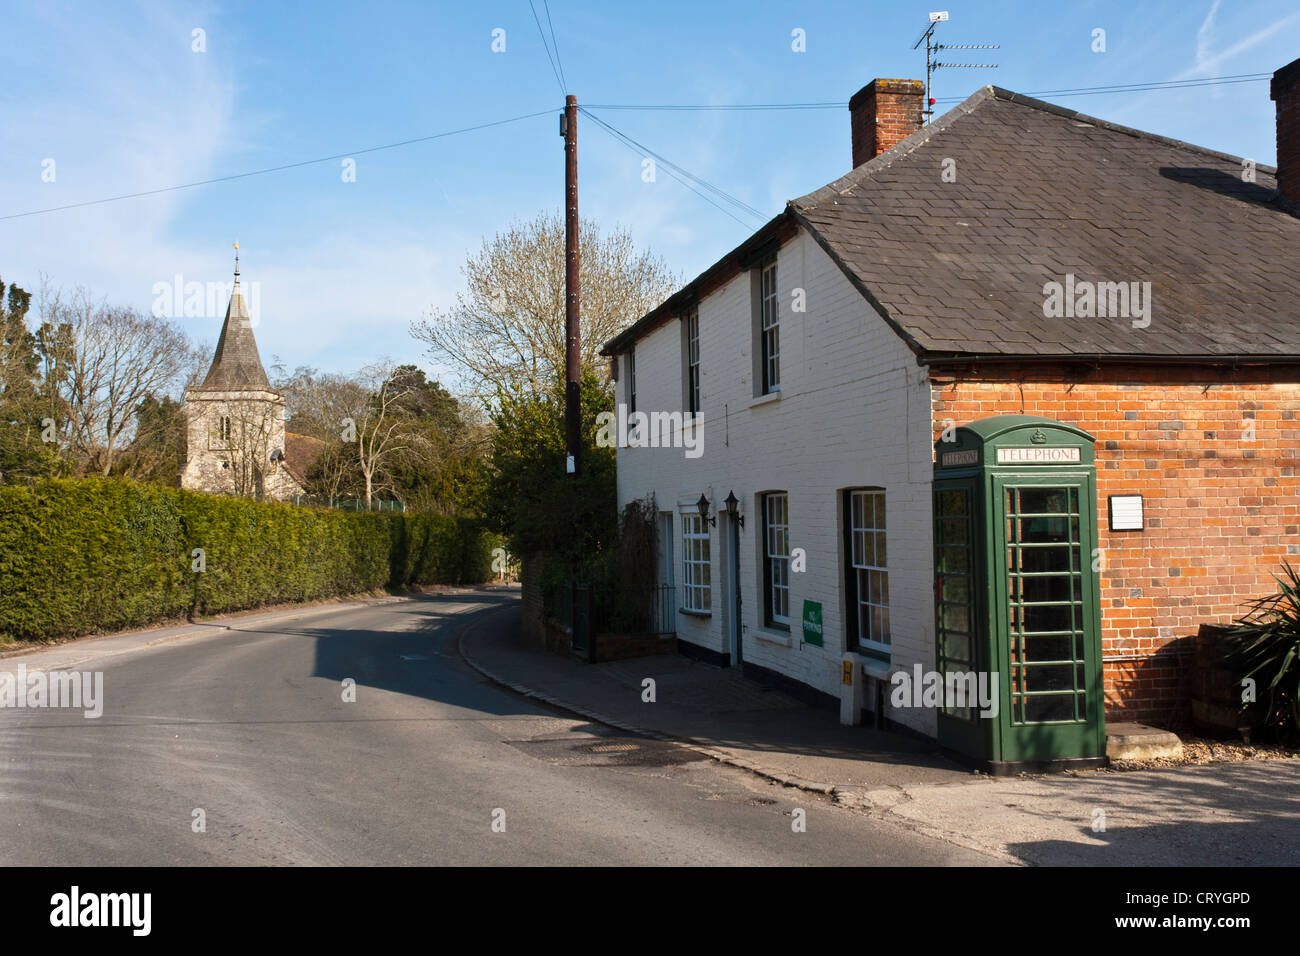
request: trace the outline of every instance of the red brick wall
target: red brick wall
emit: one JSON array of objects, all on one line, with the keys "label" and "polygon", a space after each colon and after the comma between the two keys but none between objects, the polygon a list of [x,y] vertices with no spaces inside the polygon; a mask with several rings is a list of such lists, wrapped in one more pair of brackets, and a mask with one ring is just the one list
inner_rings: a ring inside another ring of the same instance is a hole
[{"label": "red brick wall", "polygon": [[[1300,383],[1266,380],[1286,376],[1258,371],[1233,373],[1204,368],[1169,370],[1136,368],[1127,371],[1003,376],[987,373],[932,377],[935,440],[948,419],[960,424],[999,414],[1035,414],[1078,426],[1096,437],[1098,536],[1104,562],[1101,577],[1102,633],[1107,718],[1179,724],[1186,716],[1191,639],[1201,622],[1228,622],[1241,613],[1241,603],[1275,590],[1272,576],[1284,560],[1300,561],[1300,478],[1296,454],[1300,443]],[[1143,532],[1109,532],[1108,495],[1142,493],[1146,528]],[[1254,442],[1243,440],[1253,420]]]},{"label": "red brick wall", "polygon": [[877,79],[857,92],[850,101],[853,166],[857,168],[919,130],[923,120],[924,84],[917,80]]},{"label": "red brick wall", "polygon": [[1270,86],[1270,96],[1276,102],[1277,174],[1278,187],[1284,197],[1293,203],[1300,203],[1300,58],[1275,72]]}]

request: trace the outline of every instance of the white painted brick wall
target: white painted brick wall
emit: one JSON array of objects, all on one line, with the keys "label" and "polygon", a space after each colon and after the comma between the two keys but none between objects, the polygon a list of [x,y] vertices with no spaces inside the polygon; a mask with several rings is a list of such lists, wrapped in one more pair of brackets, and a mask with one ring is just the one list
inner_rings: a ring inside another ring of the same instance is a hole
[{"label": "white painted brick wall", "polygon": [[[717,508],[732,489],[741,500],[746,519],[740,545],[744,659],[838,697],[844,636],[842,531],[838,517],[839,491],[849,487],[879,486],[887,491],[887,541],[894,668],[934,667],[931,499],[931,392],[923,371],[906,345],[877,315],[820,247],[802,231],[779,250],[777,267],[781,309],[781,399],[752,408],[751,276],[746,272],[700,301],[701,390],[704,416],[702,457],[691,460],[678,448],[621,448],[618,452],[619,504],[653,493],[660,509],[678,512],[678,499],[696,500],[704,492]],[[791,546],[807,550],[807,572],[791,575],[789,646],[762,640],[761,521],[754,494],[772,490],[788,491]],[[683,365],[680,324],[672,320],[636,343],[637,405],[639,411],[681,410]],[[704,619],[678,615],[678,638],[721,652],[727,652],[722,533],[712,528],[712,616]],[[804,599],[822,602],[825,647],[802,644],[801,616]],[[931,710],[899,709],[888,716],[923,733],[935,734],[935,715]],[[680,518],[675,518],[673,551],[680,604],[683,555]],[[791,313],[792,289],[806,289],[806,313]],[[618,399],[627,400],[624,380]]]}]

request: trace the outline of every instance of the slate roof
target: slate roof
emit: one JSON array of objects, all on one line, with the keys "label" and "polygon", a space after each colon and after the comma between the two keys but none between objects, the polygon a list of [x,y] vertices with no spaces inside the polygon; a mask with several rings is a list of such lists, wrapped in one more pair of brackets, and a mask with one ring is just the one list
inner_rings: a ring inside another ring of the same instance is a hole
[{"label": "slate roof", "polygon": [[212,363],[201,387],[209,388],[258,388],[269,389],[269,380],[262,364],[255,340],[249,314],[237,278],[235,283]]},{"label": "slate roof", "polygon": [[[994,87],[986,87],[930,125],[836,182],[788,204],[786,210],[720,263],[604,347],[610,353],[624,350],[696,286],[790,218],[807,228],[853,283],[924,362],[985,356],[1134,358],[1142,360],[1259,357],[1266,361],[1300,357],[1300,218],[1280,206],[1273,167],[1256,166],[1256,183],[1243,182],[1241,159],[1107,122]],[[1044,283],[1065,281],[1068,272],[1081,282],[1151,282],[1152,304],[1150,327],[1134,329],[1131,318],[1046,318]],[[955,161],[955,182],[941,181],[946,159]]]}]

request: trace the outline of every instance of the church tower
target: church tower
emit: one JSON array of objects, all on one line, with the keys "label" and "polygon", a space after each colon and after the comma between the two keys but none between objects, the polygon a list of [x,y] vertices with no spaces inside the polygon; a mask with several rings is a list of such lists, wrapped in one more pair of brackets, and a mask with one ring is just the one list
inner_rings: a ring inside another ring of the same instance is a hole
[{"label": "church tower", "polygon": [[271,386],[259,355],[248,310],[241,289],[237,250],[233,288],[213,360],[202,385],[186,388],[187,460],[180,482],[183,488],[207,493],[281,499],[304,493],[302,488],[285,467],[285,401]]}]

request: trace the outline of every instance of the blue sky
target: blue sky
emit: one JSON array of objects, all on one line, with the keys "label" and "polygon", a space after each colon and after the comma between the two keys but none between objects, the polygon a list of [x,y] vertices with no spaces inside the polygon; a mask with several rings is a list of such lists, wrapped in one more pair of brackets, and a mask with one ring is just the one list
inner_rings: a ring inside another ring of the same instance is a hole
[{"label": "blue sky", "polygon": [[[466,255],[512,221],[561,207],[564,156],[555,116],[563,101],[527,1],[460,3],[29,3],[6,10],[6,78],[0,96],[0,216],[176,185],[338,154],[546,110],[553,113],[494,128],[356,156],[356,182],[343,182],[340,160],[144,197],[0,221],[0,277],[34,290],[40,275],[148,311],[158,282],[228,280],[232,240],[241,241],[243,279],[260,283],[259,343],[264,358],[346,372],[382,356],[419,363],[446,380],[451,374],[427,361],[407,332],[410,322],[453,301]],[[1001,43],[1001,51],[951,56],[1001,64],[997,70],[939,71],[934,96],[964,96],[989,82],[1021,92],[1269,72],[1300,56],[1300,8],[1284,0],[1168,2],[1017,3],[729,2],[548,2],[568,87],[585,104],[841,102],[876,76],[924,78],[924,56],[911,50],[932,8],[951,11],[940,32],[948,43]],[[604,119],[642,143],[770,216],[792,199],[845,174],[851,165],[847,108],[775,112],[602,112]],[[640,157],[585,119],[580,124],[581,210],[605,226],[622,225],[680,274],[691,278],[750,233],[758,221],[735,222],[663,173],[643,183]],[[1274,110],[1265,81],[1170,91],[1045,98],[1103,118],[1273,164]],[[183,319],[195,338],[215,342],[221,316]],[[1106,53],[1091,51],[1095,28],[1106,30]],[[492,52],[492,30],[505,29],[505,53]],[[790,49],[795,28],[806,34],[806,53]],[[55,182],[41,182],[45,159],[55,160]],[[193,30],[203,29],[206,52],[194,52]]]}]

